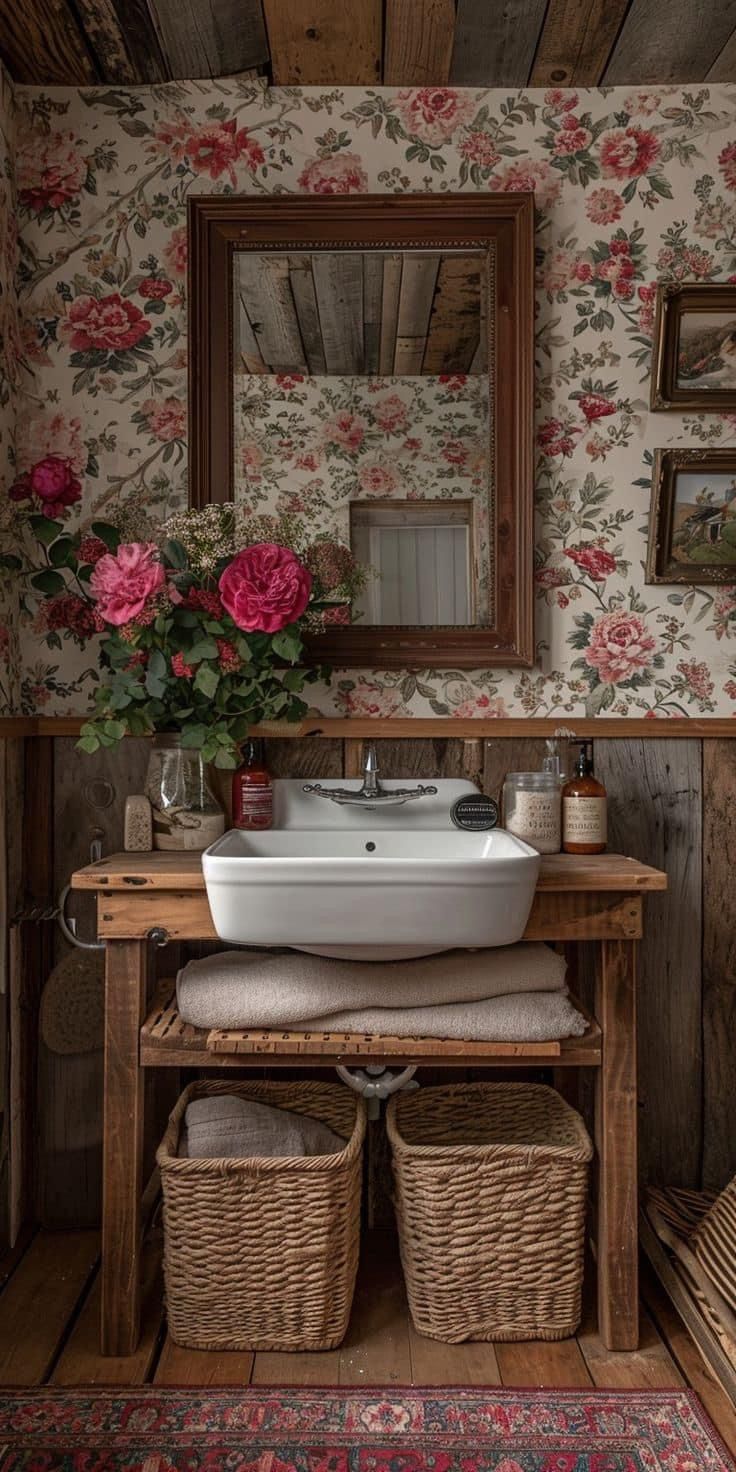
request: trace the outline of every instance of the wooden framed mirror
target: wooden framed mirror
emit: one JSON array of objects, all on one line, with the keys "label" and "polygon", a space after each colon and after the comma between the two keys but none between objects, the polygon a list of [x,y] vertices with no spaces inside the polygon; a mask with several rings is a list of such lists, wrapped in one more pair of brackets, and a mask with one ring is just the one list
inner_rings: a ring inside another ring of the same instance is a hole
[{"label": "wooden framed mirror", "polygon": [[313,637],[309,652],[335,666],[383,668],[529,666],[533,663],[533,195],[439,195],[246,198],[227,195],[189,199],[190,500],[196,506],[235,499],[259,514],[297,514],[316,532],[334,533],[371,566],[369,586],[351,621]]}]

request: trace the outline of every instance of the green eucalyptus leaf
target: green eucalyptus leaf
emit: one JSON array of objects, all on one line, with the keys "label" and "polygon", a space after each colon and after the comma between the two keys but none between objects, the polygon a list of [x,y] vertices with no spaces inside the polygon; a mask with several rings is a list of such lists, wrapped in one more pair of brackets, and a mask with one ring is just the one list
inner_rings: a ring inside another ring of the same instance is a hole
[{"label": "green eucalyptus leaf", "polygon": [[59,534],[62,523],[41,514],[35,514],[28,518],[29,524],[36,537],[43,545],[47,546],[51,544]]},{"label": "green eucalyptus leaf", "polygon": [[48,595],[54,595],[64,591],[66,584],[61,574],[50,569],[46,569],[33,575],[30,580],[33,587],[39,591]]},{"label": "green eucalyptus leaf", "polygon": [[218,672],[209,665],[205,663],[198,668],[194,681],[194,688],[210,700],[214,696],[220,682],[220,677]]},{"label": "green eucalyptus leaf", "polygon": [[92,534],[104,543],[108,550],[115,554],[121,542],[121,537],[117,528],[110,524],[103,522],[94,522],[91,526],[91,530]]}]

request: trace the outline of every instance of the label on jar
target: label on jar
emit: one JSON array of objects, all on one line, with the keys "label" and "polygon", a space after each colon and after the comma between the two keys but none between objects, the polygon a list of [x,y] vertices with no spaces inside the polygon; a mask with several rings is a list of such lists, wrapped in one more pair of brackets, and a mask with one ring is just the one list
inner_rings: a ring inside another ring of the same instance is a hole
[{"label": "label on jar", "polygon": [[542,853],[559,853],[561,842],[561,807],[559,793],[553,793],[525,791],[517,789],[514,795],[513,806],[506,820],[507,830]]},{"label": "label on jar", "polygon": [[572,796],[563,798],[563,843],[598,844],[605,844],[607,839],[607,804],[605,798],[594,796]]},{"label": "label on jar", "polygon": [[266,829],[271,827],[273,822],[273,786],[269,783],[249,783],[242,780],[239,785],[239,811],[235,816],[236,826],[243,828],[255,828]]}]

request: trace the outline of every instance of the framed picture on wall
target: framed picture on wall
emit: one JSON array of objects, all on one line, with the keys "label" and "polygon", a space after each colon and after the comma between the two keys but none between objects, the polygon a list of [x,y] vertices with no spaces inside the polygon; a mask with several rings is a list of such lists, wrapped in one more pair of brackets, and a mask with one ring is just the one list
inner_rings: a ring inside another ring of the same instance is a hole
[{"label": "framed picture on wall", "polygon": [[653,410],[691,410],[736,411],[736,285],[664,283],[659,286],[654,332],[654,344],[650,402]]},{"label": "framed picture on wall", "polygon": [[736,583],[736,449],[676,449],[659,450],[655,452],[646,577],[647,583]]}]

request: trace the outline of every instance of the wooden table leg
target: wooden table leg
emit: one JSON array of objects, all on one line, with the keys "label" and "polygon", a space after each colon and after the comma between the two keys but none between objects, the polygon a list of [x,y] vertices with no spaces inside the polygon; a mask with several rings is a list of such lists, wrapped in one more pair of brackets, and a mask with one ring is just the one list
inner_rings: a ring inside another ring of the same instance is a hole
[{"label": "wooden table leg", "polygon": [[616,940],[600,942],[597,955],[595,1014],[603,1032],[603,1062],[597,1073],[595,1127],[599,1171],[597,1252],[598,1282],[598,1327],[605,1346],[611,1350],[635,1350],[638,1344],[637,1110],[636,1047],[636,942]]},{"label": "wooden table leg", "polygon": [[101,1351],[103,1355],[124,1356],[135,1352],[139,1336],[140,1322],[141,1211],[144,1104],[143,1071],[139,1065],[139,1034],[146,1011],[148,942],[143,940],[110,940],[106,949],[106,983],[104,1092]]}]

